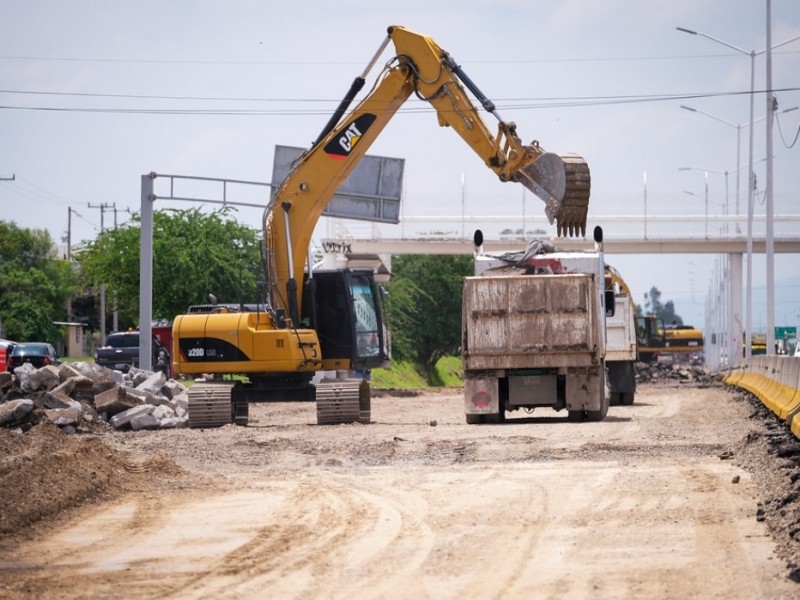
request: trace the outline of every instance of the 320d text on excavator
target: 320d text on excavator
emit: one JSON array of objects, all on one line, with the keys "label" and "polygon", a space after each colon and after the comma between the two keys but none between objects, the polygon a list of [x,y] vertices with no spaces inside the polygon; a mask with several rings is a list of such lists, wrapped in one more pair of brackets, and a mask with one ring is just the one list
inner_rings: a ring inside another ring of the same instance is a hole
[{"label": "320d text on excavator", "polygon": [[[572,154],[559,155],[545,151],[538,142],[522,143],[514,123],[501,118],[493,102],[486,97],[452,57],[429,36],[394,25],[363,73],[356,79],[314,143],[302,154],[266,205],[263,222],[263,256],[268,293],[253,309],[222,307],[203,313],[189,313],[176,317],[173,327],[173,362],[176,374],[242,375],[237,380],[191,387],[188,418],[193,427],[210,427],[232,422],[245,425],[248,418],[248,403],[278,400],[316,400],[318,423],[361,421],[369,396],[368,383],[354,378],[325,378],[313,385],[312,379],[318,371],[350,372],[385,366],[389,353],[381,311],[381,296],[370,270],[314,270],[306,263],[313,232],[326,205],[402,105],[413,95],[435,107],[439,125],[452,128],[503,182],[520,182],[544,202],[546,215],[561,236],[585,236],[590,187],[590,170],[582,157]],[[369,93],[350,110],[368,75],[390,43],[396,52],[385,64]],[[468,91],[482,108],[498,120],[497,132],[490,131]]]}]

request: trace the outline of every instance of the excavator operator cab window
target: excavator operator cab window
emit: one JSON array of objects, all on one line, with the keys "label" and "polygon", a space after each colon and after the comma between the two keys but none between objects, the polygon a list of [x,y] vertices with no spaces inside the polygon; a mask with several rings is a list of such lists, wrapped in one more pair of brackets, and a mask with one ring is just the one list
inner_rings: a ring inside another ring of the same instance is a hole
[{"label": "excavator operator cab window", "polygon": [[303,301],[303,314],[301,320],[308,320],[312,323],[320,341],[323,356],[328,358],[350,359],[352,369],[368,369],[380,366],[383,362],[383,327],[378,310],[378,298],[371,271],[315,271],[311,280],[307,280]]},{"label": "excavator operator cab window", "polygon": [[377,308],[377,300],[372,279],[365,273],[350,273],[349,281],[350,291],[354,311],[355,321],[356,351],[358,359],[367,359],[379,357],[381,353],[381,326]]}]

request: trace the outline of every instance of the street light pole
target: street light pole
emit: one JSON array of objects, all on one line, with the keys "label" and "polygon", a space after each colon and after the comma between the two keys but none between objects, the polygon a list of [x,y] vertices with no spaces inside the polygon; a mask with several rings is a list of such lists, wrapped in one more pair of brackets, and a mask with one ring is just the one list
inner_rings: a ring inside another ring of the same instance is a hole
[{"label": "street light pole", "polygon": [[[681,105],[680,108],[696,113],[701,114],[734,128],[737,130],[736,172],[736,216],[740,216],[740,176],[739,174],[742,168],[741,163],[741,154],[740,150],[741,142],[741,129],[748,126],[749,123],[736,124],[721,118],[705,111],[684,105]],[[753,122],[755,123],[765,119],[767,117],[761,117]],[[737,222],[737,234],[739,232]]]},{"label": "street light pole", "polygon": [[[800,34],[775,45],[771,45],[771,35],[768,36],[767,48],[757,51],[751,50],[750,52],[708,34],[680,27],[675,27],[678,31],[706,38],[750,57],[751,66],[750,73],[750,117],[749,150],[748,206],[748,220],[747,253],[748,258],[746,291],[747,301],[745,355],[748,360],[752,357],[752,231],[753,209],[753,135],[754,113],[754,72],[755,56],[800,39]],[[774,303],[774,299],[768,292],[768,306]],[[771,147],[768,153],[768,159],[771,154]],[[768,4],[766,11],[770,12]],[[768,223],[768,228],[772,225]]]},{"label": "street light pole", "polygon": [[[705,194],[704,199],[705,205],[705,239],[708,239],[708,189],[707,180],[706,178]],[[684,190],[685,194],[699,198],[704,198],[696,194],[688,190]],[[707,173],[706,176],[707,179]]]},{"label": "street light pole", "polygon": [[708,173],[713,173],[723,175],[725,178],[725,201],[723,205],[723,215],[726,217],[723,226],[723,233],[727,233],[727,219],[730,213],[729,204],[729,171],[725,170],[725,171],[701,167],[691,166],[677,168],[680,171],[689,171],[694,170],[703,171],[705,174],[706,196],[708,196]]},{"label": "street light pole", "polygon": [[774,291],[775,287],[774,278],[774,219],[773,186],[773,160],[772,153],[773,141],[772,136],[773,130],[772,126],[774,115],[775,105],[772,83],[772,47],[771,24],[771,0],[766,0],[766,87],[767,91],[766,104],[767,123],[766,128],[767,166],[766,213],[766,260],[767,282],[767,355],[775,355],[775,314]]},{"label": "street light pole", "polygon": [[[710,314],[715,314],[720,336],[714,349],[716,355],[721,354],[721,348],[725,347],[726,367],[731,368],[737,365],[742,342],[741,312],[742,289],[741,280],[742,266],[740,253],[732,253],[727,256],[722,256],[717,259],[721,262],[722,275],[720,282],[719,301],[712,304],[713,309]],[[725,176],[725,201],[723,205],[723,211],[726,218],[722,229],[725,239],[728,233],[729,197],[729,171],[723,171],[698,167],[679,167],[678,171],[686,171],[695,170],[704,171],[706,179],[706,187],[708,183],[708,172],[715,173]]]}]

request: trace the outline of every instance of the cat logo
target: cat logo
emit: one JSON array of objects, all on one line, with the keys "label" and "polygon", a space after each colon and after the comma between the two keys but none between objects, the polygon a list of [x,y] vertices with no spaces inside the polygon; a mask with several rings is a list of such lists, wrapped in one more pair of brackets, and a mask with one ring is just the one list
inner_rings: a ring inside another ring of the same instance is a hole
[{"label": "cat logo", "polygon": [[332,158],[342,160],[346,159],[350,153],[357,145],[363,136],[376,119],[375,115],[367,113],[358,117],[351,122],[342,130],[340,134],[330,141],[324,148],[325,153]]}]

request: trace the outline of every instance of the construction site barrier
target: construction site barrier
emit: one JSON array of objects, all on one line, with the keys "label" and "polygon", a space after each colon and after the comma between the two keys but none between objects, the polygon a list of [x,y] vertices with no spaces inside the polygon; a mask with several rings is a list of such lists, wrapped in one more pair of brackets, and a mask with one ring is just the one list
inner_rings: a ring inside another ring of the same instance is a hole
[{"label": "construction site barrier", "polygon": [[723,379],[726,384],[744,389],[756,396],[768,409],[785,422],[796,437],[800,438],[800,373],[800,357],[756,355],[752,357],[740,366],[730,371]]}]

